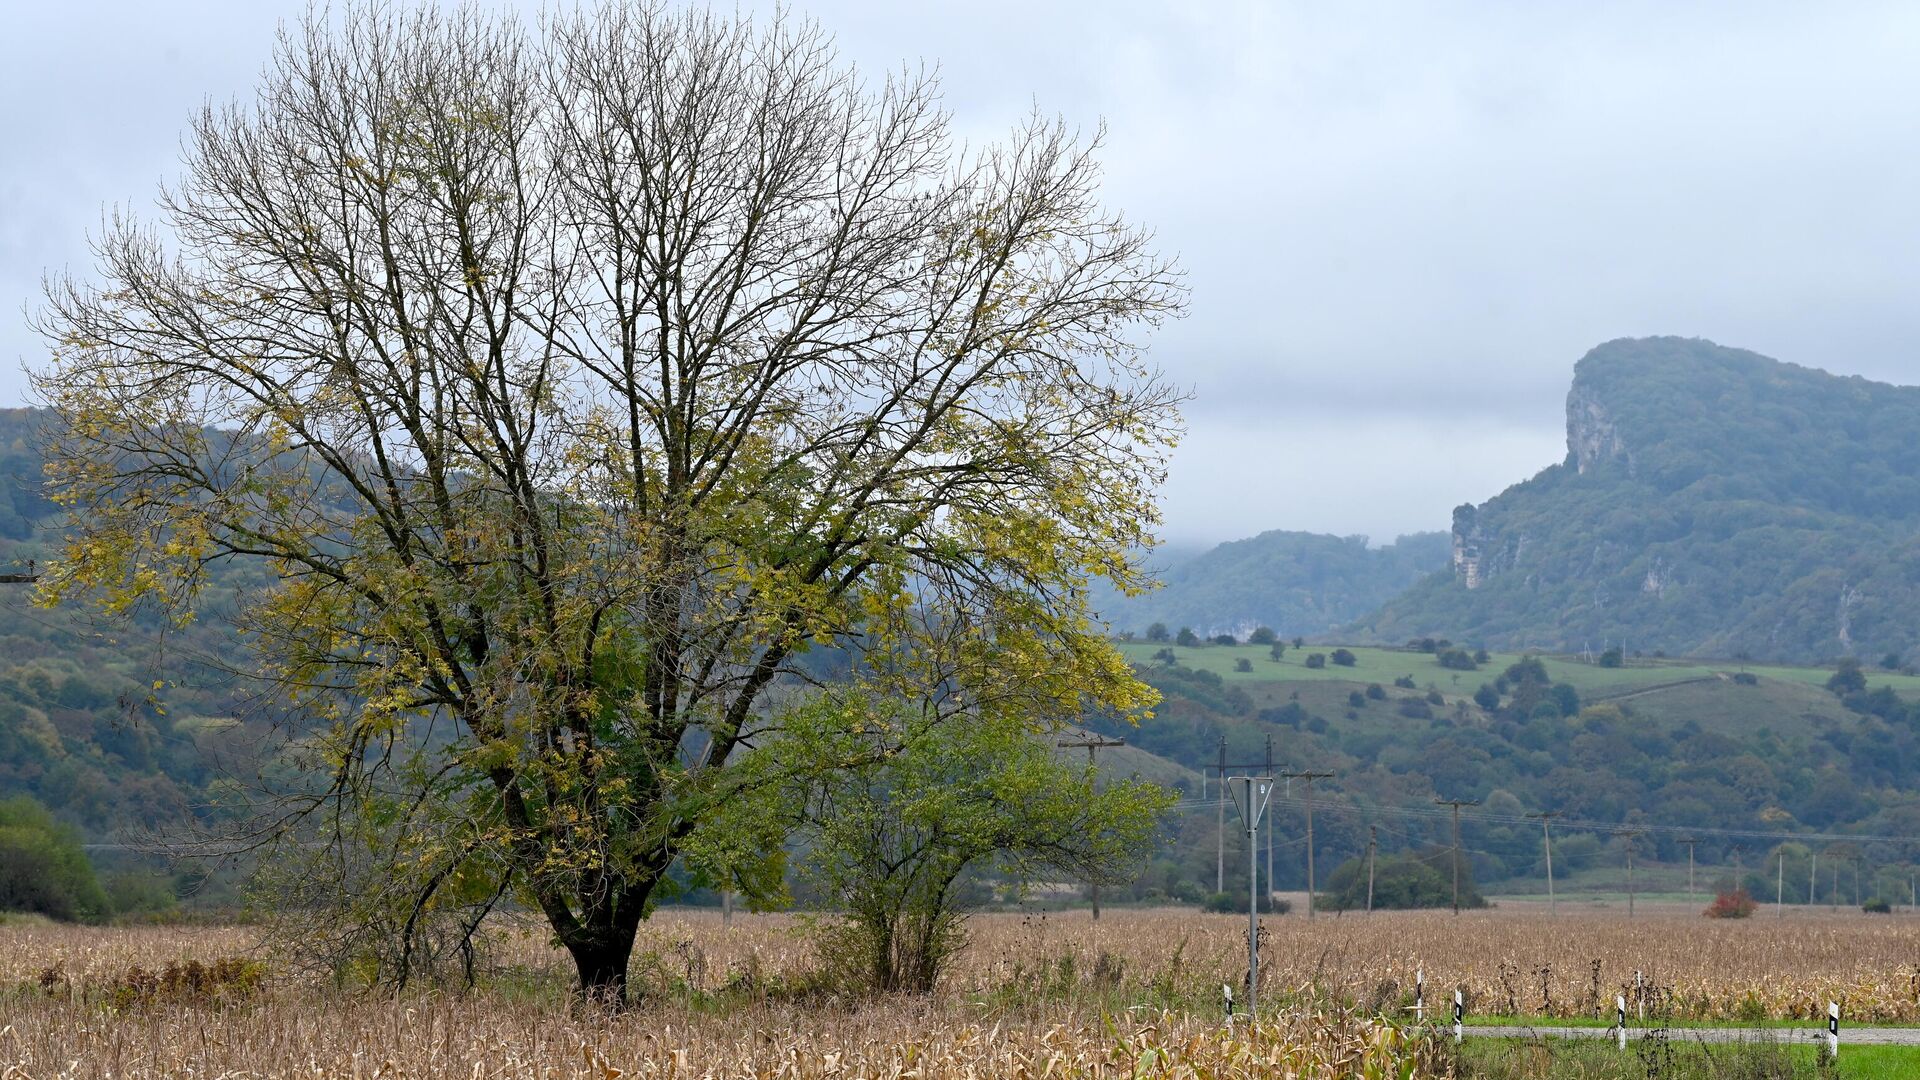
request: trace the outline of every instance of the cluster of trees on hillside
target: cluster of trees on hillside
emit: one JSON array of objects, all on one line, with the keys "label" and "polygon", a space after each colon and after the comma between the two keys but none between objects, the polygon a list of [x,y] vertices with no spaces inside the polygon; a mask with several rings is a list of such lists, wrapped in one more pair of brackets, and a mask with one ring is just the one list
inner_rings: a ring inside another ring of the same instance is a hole
[{"label": "cluster of trees on hillside", "polygon": [[[1149,665],[1141,673],[1165,695],[1154,722],[1124,734],[1135,744],[1200,771],[1215,761],[1222,738],[1230,762],[1261,761],[1271,740],[1278,761],[1337,774],[1317,785],[1316,858],[1326,868],[1365,852],[1368,823],[1384,824],[1383,851],[1415,851],[1450,843],[1444,820],[1403,816],[1440,798],[1476,799],[1506,822],[1463,821],[1469,871],[1480,884],[1543,875],[1540,829],[1524,823],[1524,814],[1547,809],[1584,821],[1774,832],[1803,829],[1906,836],[1920,824],[1920,714],[1891,691],[1861,691],[1843,665],[1834,690],[1856,712],[1802,713],[1806,706],[1771,703],[1769,683],[1711,679],[1691,690],[1727,699],[1690,718],[1642,716],[1634,700],[1586,702],[1572,685],[1550,679],[1546,665],[1528,656],[1478,684],[1434,663],[1431,676],[1406,676],[1387,686],[1358,682],[1232,682],[1181,665]],[[1208,814],[1181,820],[1178,835],[1140,885],[1142,897],[1199,899],[1214,881],[1214,821]],[[1610,832],[1556,834],[1556,868],[1563,873],[1624,864],[1624,840]],[[1642,860],[1687,858],[1671,832],[1656,832],[1638,840]],[[1304,887],[1304,860],[1296,847],[1275,865],[1279,888]],[[1275,807],[1279,836],[1304,836],[1304,810],[1296,801]],[[1907,866],[1914,853],[1867,843],[1862,865]],[[1708,839],[1698,850],[1706,863],[1733,861],[1731,841]]]}]

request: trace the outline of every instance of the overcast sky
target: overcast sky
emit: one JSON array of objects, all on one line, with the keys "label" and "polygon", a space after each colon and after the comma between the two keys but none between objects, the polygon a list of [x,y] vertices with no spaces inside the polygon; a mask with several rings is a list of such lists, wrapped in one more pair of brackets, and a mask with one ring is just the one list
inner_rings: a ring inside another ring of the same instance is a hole
[{"label": "overcast sky", "polygon": [[[1920,4],[1779,3],[1403,4],[801,0],[863,68],[936,61],[957,120],[968,133],[997,132],[1035,102],[1081,125],[1108,124],[1108,201],[1154,227],[1191,273],[1192,314],[1154,338],[1154,360],[1195,395],[1165,501],[1170,539],[1211,542],[1280,527],[1375,537],[1446,527],[1453,505],[1485,499],[1564,455],[1563,400],[1573,362],[1607,338],[1661,333],[1705,337],[1791,361],[1903,384],[1920,382]],[[259,0],[102,3],[76,0],[16,7],[0,40],[0,404],[25,399],[21,367],[42,349],[23,324],[45,268],[88,268],[84,237],[111,202],[147,209],[157,183],[175,168],[179,131],[199,102],[245,96],[269,51],[276,22],[304,8]]]}]

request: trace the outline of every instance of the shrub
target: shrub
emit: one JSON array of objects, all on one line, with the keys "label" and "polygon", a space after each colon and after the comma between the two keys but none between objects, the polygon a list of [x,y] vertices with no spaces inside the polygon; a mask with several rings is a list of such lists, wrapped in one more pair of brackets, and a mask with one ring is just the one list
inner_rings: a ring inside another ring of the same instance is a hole
[{"label": "shrub", "polygon": [[1394,680],[1394,685],[1399,688],[1406,689],[1416,689],[1416,683],[1410,675],[1404,675]]},{"label": "shrub", "polygon": [[1450,649],[1438,654],[1437,663],[1441,666],[1450,669],[1468,671],[1477,670],[1478,664],[1472,655],[1461,649]]},{"label": "shrub", "polygon": [[1335,665],[1346,667],[1356,666],[1357,658],[1349,649],[1339,648],[1333,651],[1330,658]]},{"label": "shrub", "polygon": [[1720,919],[1738,919],[1751,917],[1759,906],[1745,888],[1736,888],[1729,891],[1721,891],[1703,913],[1706,917]]},{"label": "shrub", "polygon": [[1259,626],[1252,631],[1248,640],[1251,645],[1272,645],[1278,642],[1277,634],[1271,627]]},{"label": "shrub", "polygon": [[1211,638],[1211,643],[1216,645],[1225,646],[1233,646],[1238,644],[1237,639],[1231,634],[1219,634]]},{"label": "shrub", "polygon": [[1327,659],[1324,654],[1314,653],[1306,657],[1305,666],[1311,669],[1321,669],[1325,668]]},{"label": "shrub", "polygon": [[1740,672],[1733,675],[1733,682],[1739,685],[1750,686],[1757,685],[1758,679],[1756,675],[1746,672]]},{"label": "shrub", "polygon": [[1867,901],[1863,906],[1863,912],[1875,914],[1892,914],[1893,906],[1891,902],[1883,898],[1875,897]]},{"label": "shrub", "polygon": [[1624,664],[1624,654],[1622,649],[1616,646],[1605,650],[1599,658],[1599,666],[1605,668],[1621,668]]},{"label": "shrub", "polygon": [[1154,622],[1147,629],[1145,634],[1147,641],[1155,643],[1164,643],[1170,639],[1169,629],[1164,622]]},{"label": "shrub", "polygon": [[1351,709],[1357,709],[1364,708],[1367,700],[1366,695],[1361,692],[1356,690],[1349,693],[1348,698],[1348,704]]},{"label": "shrub", "polygon": [[1367,698],[1374,700],[1385,700],[1387,695],[1384,689],[1380,684],[1374,683],[1369,685],[1366,689],[1365,694]]},{"label": "shrub", "polygon": [[1178,631],[1175,640],[1176,644],[1183,647],[1197,647],[1200,642],[1198,637],[1191,628],[1182,626]]},{"label": "shrub", "polygon": [[1437,690],[1430,690],[1426,696],[1426,701],[1432,705],[1441,706],[1445,704],[1444,696]]},{"label": "shrub", "polygon": [[29,797],[20,796],[0,803],[0,910],[35,912],[61,921],[97,921],[109,915],[109,901],[82,849],[78,832],[57,822],[45,808]]},{"label": "shrub", "polygon": [[[1226,891],[1210,893],[1202,903],[1203,910],[1212,913],[1245,913],[1249,897],[1243,892]],[[1284,914],[1289,913],[1291,906],[1290,901],[1275,896],[1270,893],[1261,899],[1260,909],[1261,913]]]},{"label": "shrub", "polygon": [[1235,660],[1234,665],[1235,672],[1246,673],[1252,671],[1252,663],[1250,659],[1242,657]]},{"label": "shrub", "polygon": [[1482,684],[1474,695],[1475,702],[1483,709],[1490,712],[1499,708],[1500,702],[1500,694],[1490,685]]},{"label": "shrub", "polygon": [[1270,658],[1276,662],[1282,660],[1288,647],[1283,643],[1277,641],[1271,645],[1269,652]]},{"label": "shrub", "polygon": [[1399,714],[1406,718],[1413,719],[1431,720],[1433,716],[1432,708],[1425,700],[1418,698],[1406,698],[1399,703],[1398,710]]}]

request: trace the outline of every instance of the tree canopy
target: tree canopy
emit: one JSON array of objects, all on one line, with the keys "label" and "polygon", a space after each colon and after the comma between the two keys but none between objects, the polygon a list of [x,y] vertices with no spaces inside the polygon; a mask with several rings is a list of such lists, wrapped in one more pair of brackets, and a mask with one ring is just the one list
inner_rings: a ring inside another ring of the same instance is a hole
[{"label": "tree canopy", "polygon": [[857,79],[815,25],[613,2],[527,24],[477,9],[358,7],[286,29],[252,103],[205,108],[186,135],[183,173],[152,225],[116,214],[95,243],[99,280],[56,279],[38,322],[56,350],[34,381],[63,421],[48,453],[52,494],[75,516],[64,557],[42,581],[44,601],[89,595],[113,613],[152,607],[190,619],[211,566],[256,559],[276,575],[244,615],[299,747],[319,773],[265,827],[352,870],[308,879],[318,900],[396,905],[402,938],[439,916],[466,921],[510,891],[544,914],[591,992],[621,996],[634,933],[675,861],[722,858],[702,831],[750,778],[729,762],[779,732],[784,710],[810,692],[796,659],[825,644],[860,655],[845,675],[878,693],[929,694],[940,716],[1000,714],[1038,724],[1090,710],[1129,713],[1152,699],[1087,620],[1087,579],[1136,588],[1178,400],[1139,356],[1140,334],[1183,303],[1181,279],[1144,232],[1099,204],[1094,138],[1033,115],[997,145],[960,150],[928,74]]}]

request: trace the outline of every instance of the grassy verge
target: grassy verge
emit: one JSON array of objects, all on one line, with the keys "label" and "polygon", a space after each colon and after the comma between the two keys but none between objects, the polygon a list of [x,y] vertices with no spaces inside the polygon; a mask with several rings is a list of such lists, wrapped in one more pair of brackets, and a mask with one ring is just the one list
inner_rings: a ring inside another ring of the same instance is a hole
[{"label": "grassy verge", "polygon": [[[1662,1022],[1630,1020],[1629,1033],[1641,1032],[1663,1026],[1670,1029],[1709,1028],[1825,1029],[1825,1019],[1794,1019],[1721,1020],[1677,1019]],[[1464,1022],[1469,1027],[1499,1027],[1504,1026],[1586,1028],[1611,1028],[1612,1018],[1574,1017],[1546,1017],[1534,1015],[1501,1016],[1497,1015],[1469,1015]],[[1909,1023],[1880,1023],[1843,1021],[1843,1040],[1845,1028],[1910,1028],[1917,1025]]]},{"label": "grassy verge", "polygon": [[1608,1042],[1593,1040],[1474,1040],[1461,1046],[1459,1075],[1480,1080],[1517,1080],[1553,1077],[1580,1077],[1589,1080],[1643,1080],[1650,1077],[1711,1080],[1770,1080],[1792,1078],[1838,1077],[1850,1080],[1889,1080],[1920,1075],[1920,1047],[1875,1046],[1843,1047],[1837,1062],[1821,1062],[1818,1047],[1761,1042],[1744,1044],[1707,1045],[1676,1040],[1657,1044],[1633,1043],[1624,1053]]}]

